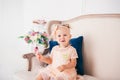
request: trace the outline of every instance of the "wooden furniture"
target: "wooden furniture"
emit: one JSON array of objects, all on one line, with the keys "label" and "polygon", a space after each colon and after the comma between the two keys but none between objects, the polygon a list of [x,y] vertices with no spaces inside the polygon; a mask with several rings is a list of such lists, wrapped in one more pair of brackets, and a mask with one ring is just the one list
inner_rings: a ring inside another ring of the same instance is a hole
[{"label": "wooden furniture", "polygon": [[[119,68],[120,66],[120,62],[119,64],[120,58],[120,37],[120,14],[90,14],[86,15],[82,15],[68,20],[62,21],[60,21],[52,20],[47,23],[48,31],[49,34],[51,34],[51,29],[54,24],[70,24],[71,28],[72,27],[71,31],[72,35],[72,37],[82,36],[84,37],[83,46],[83,53],[84,65],[85,75],[83,76],[84,80],[96,80],[96,79],[92,77],[96,77],[97,79],[98,80],[120,80],[120,75],[119,77],[120,72]],[[34,80],[35,76],[37,73],[38,69],[36,69],[35,65],[31,67],[31,60],[33,65],[34,64],[33,59],[34,61],[34,55],[30,53],[31,54],[25,54],[24,57],[27,58],[30,63],[29,69],[28,67],[29,72],[25,71],[23,71],[16,73],[17,80],[17,79],[24,80]],[[30,58],[33,57],[32,59]],[[88,75],[90,76],[85,76]],[[36,65],[37,67],[37,64]]]},{"label": "wooden furniture", "polygon": [[[28,71],[31,71],[32,67],[32,58],[36,56],[35,55],[34,53],[26,53],[28,54],[24,54],[23,57],[23,58],[28,60]],[[45,54],[49,53],[49,49],[48,48],[44,50],[43,55],[47,55]]]}]

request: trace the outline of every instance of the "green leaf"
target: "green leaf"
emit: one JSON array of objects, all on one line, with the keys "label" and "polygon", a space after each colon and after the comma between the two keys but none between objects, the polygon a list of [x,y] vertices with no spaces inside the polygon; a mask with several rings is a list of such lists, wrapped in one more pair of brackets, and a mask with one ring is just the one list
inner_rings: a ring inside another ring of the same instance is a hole
[{"label": "green leaf", "polygon": [[33,40],[29,40],[28,43],[31,43],[32,41]]},{"label": "green leaf", "polygon": [[24,36],[19,36],[19,38],[24,38]]}]

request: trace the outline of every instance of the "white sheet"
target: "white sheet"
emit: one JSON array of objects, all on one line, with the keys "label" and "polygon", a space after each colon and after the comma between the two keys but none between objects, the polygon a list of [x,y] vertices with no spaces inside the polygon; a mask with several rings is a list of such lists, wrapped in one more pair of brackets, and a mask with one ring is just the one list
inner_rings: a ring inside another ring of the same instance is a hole
[{"label": "white sheet", "polygon": [[[32,71],[31,72],[27,71],[19,71],[21,72],[16,72],[15,76],[14,74],[14,79],[12,80],[35,80],[35,75],[36,77],[37,73]],[[100,80],[92,76],[88,75],[84,75],[79,78],[82,78],[77,80]]]},{"label": "white sheet", "polygon": [[82,75],[83,80],[98,80],[98,79],[92,76],[88,75],[84,75],[83,77]]}]

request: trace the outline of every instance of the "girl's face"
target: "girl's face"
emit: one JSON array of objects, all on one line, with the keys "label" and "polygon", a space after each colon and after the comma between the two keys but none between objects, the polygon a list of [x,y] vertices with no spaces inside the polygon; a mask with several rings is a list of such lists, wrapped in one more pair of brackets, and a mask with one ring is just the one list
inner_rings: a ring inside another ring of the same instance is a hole
[{"label": "girl's face", "polygon": [[57,42],[61,45],[59,46],[65,47],[69,45],[69,41],[71,37],[70,30],[66,27],[61,27],[63,28],[59,28],[56,32],[56,38]]}]

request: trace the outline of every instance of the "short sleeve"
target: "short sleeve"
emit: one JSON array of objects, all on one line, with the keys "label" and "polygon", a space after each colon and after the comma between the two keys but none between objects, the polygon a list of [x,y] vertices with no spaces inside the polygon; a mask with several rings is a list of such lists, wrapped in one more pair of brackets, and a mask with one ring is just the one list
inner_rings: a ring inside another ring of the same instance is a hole
[{"label": "short sleeve", "polygon": [[75,48],[72,48],[71,51],[71,59],[76,58],[78,58],[77,52]]}]

